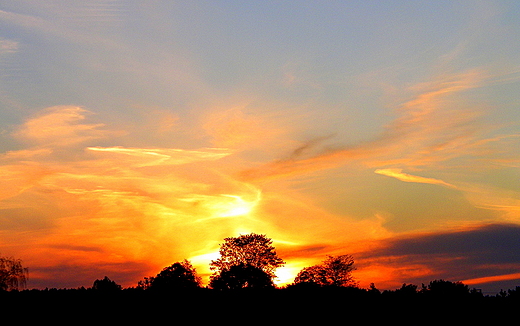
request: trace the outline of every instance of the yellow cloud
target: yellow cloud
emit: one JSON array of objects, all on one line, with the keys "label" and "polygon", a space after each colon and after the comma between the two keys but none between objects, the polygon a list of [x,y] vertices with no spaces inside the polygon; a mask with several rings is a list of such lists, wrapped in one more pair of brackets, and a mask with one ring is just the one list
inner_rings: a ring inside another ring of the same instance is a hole
[{"label": "yellow cloud", "polygon": [[438,179],[422,177],[408,174],[402,172],[402,169],[390,168],[388,169],[378,169],[374,171],[375,173],[395,178],[401,181],[406,182],[419,183],[432,184],[446,186],[452,188],[457,188],[453,185]]}]

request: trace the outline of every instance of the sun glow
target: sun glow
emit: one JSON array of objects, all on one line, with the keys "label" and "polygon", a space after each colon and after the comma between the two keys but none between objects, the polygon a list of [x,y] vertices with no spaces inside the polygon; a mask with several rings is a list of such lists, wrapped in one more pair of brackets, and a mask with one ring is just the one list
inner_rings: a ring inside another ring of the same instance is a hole
[{"label": "sun glow", "polygon": [[298,273],[300,269],[299,267],[293,266],[286,266],[288,265],[280,267],[275,271],[276,277],[274,281],[277,286],[285,286],[292,283],[293,282],[295,277]]},{"label": "sun glow", "polygon": [[244,216],[250,214],[258,204],[261,199],[261,195],[260,191],[257,191],[252,199],[248,200],[244,199],[245,195],[241,195],[221,194],[217,196],[214,196],[212,200],[208,202],[208,209],[212,213],[210,218],[220,218],[231,217]]},{"label": "sun glow", "polygon": [[225,203],[222,208],[222,210],[217,214],[222,217],[230,217],[244,215],[249,214],[256,204],[256,201],[248,202],[243,199],[239,196],[233,195],[222,195],[222,196],[234,199],[229,203]]}]

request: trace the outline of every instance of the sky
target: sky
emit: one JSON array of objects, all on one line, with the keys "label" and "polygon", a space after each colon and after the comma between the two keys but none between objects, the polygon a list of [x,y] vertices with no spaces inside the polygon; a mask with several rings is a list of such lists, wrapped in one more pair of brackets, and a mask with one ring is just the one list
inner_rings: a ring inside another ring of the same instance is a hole
[{"label": "sky", "polygon": [[520,3],[516,1],[230,1],[8,0],[0,4],[0,255],[18,257],[29,270],[28,288],[59,288],[88,287],[105,276],[126,287],[178,261],[189,259],[206,282],[222,239],[252,232],[267,235],[287,265],[277,270],[278,284],[290,283],[301,268],[319,263],[329,255],[353,254],[357,270],[352,274],[363,288],[374,282],[379,289],[397,289],[404,283],[421,284],[437,279],[460,281],[489,293],[520,286]]}]

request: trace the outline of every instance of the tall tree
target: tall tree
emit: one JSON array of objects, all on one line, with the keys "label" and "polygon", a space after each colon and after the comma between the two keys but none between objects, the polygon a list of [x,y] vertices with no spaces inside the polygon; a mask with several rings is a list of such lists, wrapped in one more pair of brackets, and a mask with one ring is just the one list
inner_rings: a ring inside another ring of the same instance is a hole
[{"label": "tall tree", "polygon": [[5,291],[14,290],[25,287],[28,276],[28,269],[23,267],[21,259],[16,259],[12,257],[0,257],[0,289]]},{"label": "tall tree", "polygon": [[355,270],[353,257],[350,255],[342,255],[338,256],[328,256],[327,259],[320,264],[304,268],[299,272],[294,281],[295,284],[308,283],[312,283],[321,286],[335,286],[340,287],[355,286],[356,284],[352,275],[353,270]]},{"label": "tall tree", "polygon": [[224,238],[225,242],[221,246],[219,251],[220,258],[211,262],[210,267],[214,272],[211,278],[211,284],[221,284],[222,281],[240,279],[241,284],[245,284],[245,287],[254,287],[254,284],[263,284],[270,287],[275,276],[274,271],[285,263],[277,254],[270,238],[260,234],[252,233],[235,237]]}]

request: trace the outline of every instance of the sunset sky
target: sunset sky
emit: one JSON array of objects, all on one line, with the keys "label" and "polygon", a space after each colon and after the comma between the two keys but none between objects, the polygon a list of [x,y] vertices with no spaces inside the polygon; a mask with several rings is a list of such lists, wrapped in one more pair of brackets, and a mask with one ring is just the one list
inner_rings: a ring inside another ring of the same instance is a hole
[{"label": "sunset sky", "polygon": [[126,288],[180,260],[189,259],[206,282],[211,259],[216,259],[222,239],[252,232],[268,235],[287,265],[277,271],[279,284],[290,283],[301,268],[318,263],[328,255],[353,254],[357,269],[353,274],[363,288],[373,282],[380,289],[396,289],[406,282],[419,285],[437,279],[460,281],[488,292],[520,286],[520,5],[519,1],[222,1],[14,0],[0,2],[0,255],[18,257],[29,270],[28,288],[91,286],[93,281],[107,276]]}]

